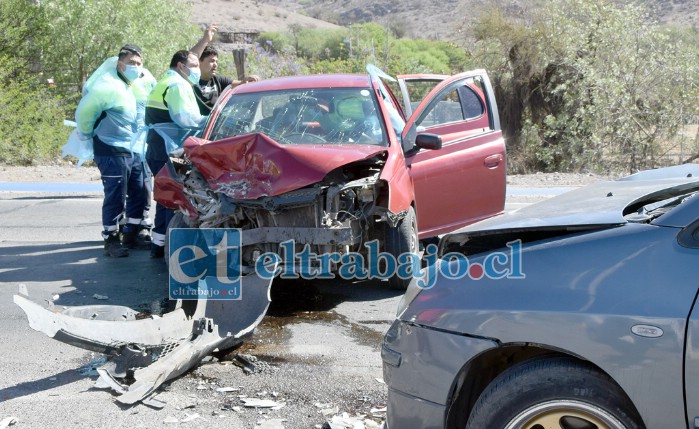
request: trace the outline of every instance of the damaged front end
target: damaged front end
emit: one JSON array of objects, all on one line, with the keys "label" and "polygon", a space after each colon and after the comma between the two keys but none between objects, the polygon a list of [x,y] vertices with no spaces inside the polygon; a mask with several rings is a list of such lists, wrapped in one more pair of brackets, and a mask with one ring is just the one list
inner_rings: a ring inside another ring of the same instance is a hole
[{"label": "damaged front end", "polygon": [[153,315],[146,317],[127,307],[102,305],[78,306],[74,307],[56,306],[51,302],[45,307],[33,301],[25,287],[20,286],[19,294],[14,296],[14,302],[26,313],[31,328],[59,341],[88,350],[109,355],[109,361],[96,370],[100,377],[96,386],[110,388],[118,394],[117,402],[130,405],[140,402],[159,408],[164,405],[152,397],[158,387],[163,383],[184,373],[213,351],[229,349],[242,341],[259,324],[266,312],[270,302],[269,289],[272,280],[247,275],[242,281],[241,287],[245,290],[245,300],[214,300],[178,301],[175,310],[159,316]]},{"label": "damaged front end", "polygon": [[[342,255],[351,252],[365,253],[364,243],[381,237],[386,226],[399,220],[388,212],[388,185],[380,177],[386,158],[386,148],[373,146],[330,145],[324,146],[282,145],[263,134],[252,134],[214,142],[191,138],[186,142],[184,161],[174,163],[171,168],[162,170],[155,181],[161,203],[179,210],[184,216],[176,217],[171,226],[181,228],[236,228],[241,230],[241,273],[253,273],[256,261],[263,253],[289,251],[289,246],[279,246],[292,240],[296,252],[309,245],[310,251],[318,255],[331,253]],[[283,263],[289,263],[289,258],[282,258]]]}]

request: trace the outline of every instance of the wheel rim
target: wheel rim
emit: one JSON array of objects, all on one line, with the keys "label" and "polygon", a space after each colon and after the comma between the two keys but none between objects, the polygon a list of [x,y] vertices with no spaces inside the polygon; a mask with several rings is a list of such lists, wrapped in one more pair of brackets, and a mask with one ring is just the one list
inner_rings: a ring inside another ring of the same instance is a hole
[{"label": "wheel rim", "polygon": [[619,420],[607,411],[594,405],[578,401],[564,400],[556,400],[535,405],[526,409],[509,422],[505,429],[622,429],[626,428]]}]

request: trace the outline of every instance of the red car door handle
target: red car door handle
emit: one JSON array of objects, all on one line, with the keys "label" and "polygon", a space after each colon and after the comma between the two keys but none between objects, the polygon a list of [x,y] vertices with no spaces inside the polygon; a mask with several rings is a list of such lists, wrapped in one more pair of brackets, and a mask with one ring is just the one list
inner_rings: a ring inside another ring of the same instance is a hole
[{"label": "red car door handle", "polygon": [[484,165],[488,168],[494,168],[498,166],[503,160],[503,155],[501,154],[495,154],[489,156],[484,159]]}]

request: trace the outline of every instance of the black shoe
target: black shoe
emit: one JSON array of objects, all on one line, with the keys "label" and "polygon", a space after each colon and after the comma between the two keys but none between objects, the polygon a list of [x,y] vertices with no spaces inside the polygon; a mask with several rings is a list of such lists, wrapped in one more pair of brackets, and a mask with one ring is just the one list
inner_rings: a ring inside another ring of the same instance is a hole
[{"label": "black shoe", "polygon": [[104,249],[104,253],[106,256],[118,258],[128,256],[128,249],[121,244],[118,233],[114,233],[108,235],[105,239]]},{"label": "black shoe", "polygon": [[150,237],[146,233],[145,237],[139,233],[141,232],[133,231],[131,232],[124,232],[122,235],[122,242],[124,246],[130,249],[135,249],[146,250],[151,248],[151,244]]},{"label": "black shoe", "polygon": [[159,246],[152,243],[151,244],[150,257],[155,259],[158,258],[163,258],[164,256],[164,246]]},{"label": "black shoe", "polygon": [[138,232],[138,238],[146,242],[150,243],[152,240],[150,233],[150,229],[148,228],[140,228]]}]

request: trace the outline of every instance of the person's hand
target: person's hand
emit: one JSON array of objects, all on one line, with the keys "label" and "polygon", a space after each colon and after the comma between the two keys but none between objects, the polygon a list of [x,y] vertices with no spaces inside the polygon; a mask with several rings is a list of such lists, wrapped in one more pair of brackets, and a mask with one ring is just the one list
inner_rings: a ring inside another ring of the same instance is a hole
[{"label": "person's hand", "polygon": [[217,30],[217,25],[214,23],[212,23],[208,25],[204,31],[204,37],[210,42],[212,41],[215,34]]},{"label": "person's hand", "polygon": [[255,75],[249,75],[244,78],[244,82],[256,82],[261,80],[259,76]]}]

